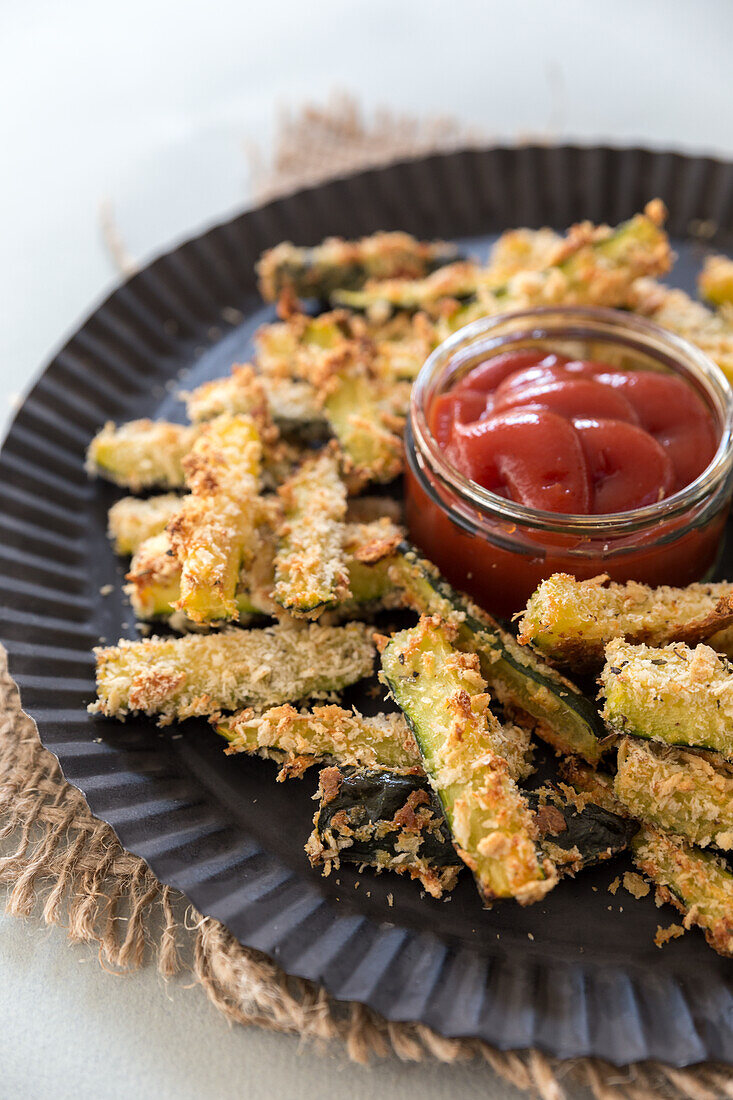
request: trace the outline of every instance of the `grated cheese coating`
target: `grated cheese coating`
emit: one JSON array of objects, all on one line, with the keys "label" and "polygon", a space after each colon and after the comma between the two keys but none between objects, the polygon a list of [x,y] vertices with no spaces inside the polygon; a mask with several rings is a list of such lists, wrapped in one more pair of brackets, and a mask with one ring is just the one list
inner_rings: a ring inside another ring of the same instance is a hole
[{"label": "grated cheese coating", "polygon": [[137,642],[122,640],[117,646],[96,648],[98,700],[89,706],[90,713],[119,718],[135,712],[158,716],[161,725],[199,715],[208,715],[249,706],[265,708],[308,697],[323,697],[372,673],[374,648],[364,624],[350,623],[342,627],[324,627],[317,624],[301,627],[285,624],[258,630],[231,629],[213,634],[191,634],[177,638],[152,638]]}]

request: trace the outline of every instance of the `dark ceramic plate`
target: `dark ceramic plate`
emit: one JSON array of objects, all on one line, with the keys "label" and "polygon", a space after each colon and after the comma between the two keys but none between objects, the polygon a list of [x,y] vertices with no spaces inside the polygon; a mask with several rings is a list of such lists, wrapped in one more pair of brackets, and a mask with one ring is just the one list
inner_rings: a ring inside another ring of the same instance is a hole
[{"label": "dark ceramic plate", "polygon": [[[0,455],[0,632],[27,711],[37,720],[43,742],[58,756],[67,779],[83,790],[94,812],[113,826],[125,847],[145,858],[162,881],[180,888],[200,911],[222,920],[243,943],[267,952],[292,974],[322,982],[334,997],[364,1002],[391,1020],[419,1020],[447,1036],[478,1036],[502,1048],[537,1047],[563,1057],[594,1055],[619,1063],[654,1057],[679,1066],[710,1058],[733,1060],[733,964],[717,957],[694,931],[660,951],[652,943],[657,924],[674,920],[672,910],[605,889],[623,864],[587,872],[549,895],[544,904],[524,910],[509,904],[482,912],[468,875],[447,902],[436,902],[396,876],[357,875],[348,869],[327,880],[310,870],[302,848],[312,819],[315,771],[302,781],[276,786],[271,763],[227,756],[204,722],[189,722],[180,734],[137,719],[123,724],[90,720],[84,708],[94,695],[92,645],[136,634],[120,588],[124,567],[114,558],[105,535],[106,512],[117,493],[86,478],[82,461],[89,439],[104,420],[150,416],[182,418],[175,390],[227,372],[232,362],[249,356],[254,328],[272,316],[257,295],[252,268],[261,250],[283,239],[312,244],[329,234],[358,235],[398,227],[423,237],[453,237],[483,251],[497,232],[516,225],[564,227],[582,218],[618,222],[658,194],[666,200],[679,261],[672,280],[691,291],[704,248],[694,240],[697,222],[714,223],[716,248],[733,248],[733,164],[639,150],[528,147],[453,153],[386,167],[310,189],[234,218],[158,259],[109,297],[56,356],[19,411]],[[115,590],[104,598],[99,589],[112,581]]]}]

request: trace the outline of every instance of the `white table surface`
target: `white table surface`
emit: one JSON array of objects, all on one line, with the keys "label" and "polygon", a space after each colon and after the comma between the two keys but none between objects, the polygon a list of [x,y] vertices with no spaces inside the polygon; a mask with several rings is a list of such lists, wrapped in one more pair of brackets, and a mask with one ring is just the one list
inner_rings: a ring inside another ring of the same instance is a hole
[{"label": "white table surface", "polygon": [[[535,136],[632,142],[732,155],[733,6],[725,0],[614,0],[513,1],[471,0],[324,0],[252,4],[242,0],[128,0],[123,4],[84,0],[0,0],[0,430],[6,425],[13,404],[51,353],[118,278],[100,235],[99,204],[111,201],[123,239],[135,258],[144,259],[248,201],[248,146],[270,149],[278,107],[325,100],[334,89],[352,91],[368,109],[387,104],[407,114],[455,114],[491,139]],[[515,1095],[485,1067],[409,1066],[392,1061],[367,1069],[351,1066],[338,1054],[318,1055],[294,1039],[228,1026],[198,989],[161,981],[152,969],[121,979],[103,972],[90,948],[68,945],[59,930],[0,916],[0,1098],[178,1098],[364,1097],[418,1095],[423,1099]]]}]

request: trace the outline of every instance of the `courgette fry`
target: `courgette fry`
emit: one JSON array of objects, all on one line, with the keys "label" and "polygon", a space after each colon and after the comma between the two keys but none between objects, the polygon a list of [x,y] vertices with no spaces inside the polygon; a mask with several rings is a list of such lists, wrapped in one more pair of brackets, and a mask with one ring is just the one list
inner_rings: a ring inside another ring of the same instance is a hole
[{"label": "courgette fry", "polygon": [[577,754],[594,764],[602,755],[601,740],[607,732],[594,706],[574,685],[526,647],[521,647],[512,636],[467,597],[453,589],[440,575],[436,568],[407,543],[402,543],[389,570],[392,580],[402,591],[405,604],[421,614],[438,614],[456,627],[456,644],[460,650],[477,653],[482,673],[495,699],[532,720],[535,733],[559,752]]},{"label": "courgette fry", "polygon": [[661,226],[665,216],[664,204],[655,200],[648,204],[645,211],[612,230],[604,226],[595,228],[587,222],[572,228],[547,268],[533,271],[520,271],[510,276],[503,285],[497,286],[491,270],[469,265],[454,265],[420,281],[369,281],[361,291],[337,291],[330,297],[333,304],[384,315],[391,309],[424,309],[437,315],[444,311],[445,301],[476,301],[485,315],[508,310],[561,304],[616,307],[625,305],[632,285],[639,277],[664,274],[671,267],[671,251],[667,237]]},{"label": "courgette fry", "polygon": [[341,627],[326,627],[314,623],[301,628],[288,624],[253,630],[230,629],[212,634],[192,634],[174,638],[152,638],[137,642],[123,640],[116,646],[95,648],[98,699],[89,708],[90,713],[119,719],[136,712],[159,717],[159,724],[251,706],[265,709],[291,700],[322,697],[372,674],[374,651],[366,626],[354,622]]},{"label": "courgette fry", "polygon": [[258,362],[266,378],[297,377],[312,388],[314,402],[322,411],[345,456],[351,489],[357,491],[370,481],[381,483],[391,481],[400,473],[402,466],[401,420],[397,417],[400,391],[391,381],[380,378],[376,347],[358,327],[355,331],[348,316],[340,311],[313,318],[301,314],[280,325],[265,326],[256,336]]},{"label": "courgette fry", "polygon": [[322,770],[319,778],[318,809],[314,817],[314,829],[305,846],[311,865],[322,867],[326,877],[343,862],[372,867],[377,871],[388,870],[416,879],[432,897],[439,898],[454,888],[463,865],[451,841],[451,835],[441,806],[421,769],[397,771],[380,768],[331,767]]},{"label": "courgette fry", "polygon": [[233,364],[230,375],[204,383],[192,391],[183,391],[180,395],[184,401],[189,419],[195,423],[205,422],[221,415],[235,415],[239,414],[251,416],[262,432],[263,423],[267,423],[270,417],[267,394],[263,383],[250,364]]},{"label": "courgette fry", "polygon": [[283,514],[277,533],[274,598],[278,604],[296,617],[315,618],[326,608],[350,597],[344,542],[347,494],[346,487],[340,475],[338,448],[328,447],[321,452],[306,459],[293,476],[279,490]]},{"label": "courgette fry", "polygon": [[698,277],[698,289],[700,296],[716,307],[733,304],[733,260],[723,255],[711,255],[705,258],[701,272]]},{"label": "courgette fry", "polygon": [[265,301],[276,301],[283,293],[305,298],[325,298],[337,287],[359,287],[369,277],[386,278],[398,276],[416,278],[456,258],[457,248],[444,241],[422,242],[403,232],[380,232],[371,236],[352,241],[329,237],[319,245],[311,248],[297,247],[289,242],[284,242],[264,253],[256,266],[260,291]]},{"label": "courgette fry", "polygon": [[133,497],[123,497],[110,507],[108,514],[108,535],[113,542],[115,553],[121,556],[133,555],[145,541],[164,532],[167,524],[180,507],[181,499],[178,494],[171,493],[142,499]]},{"label": "courgette fry", "polygon": [[[136,618],[139,622],[165,621],[174,629],[186,630],[195,628],[195,623],[174,609],[180,598],[181,565],[172,548],[170,536],[164,531],[146,540],[138,549],[131,562],[124,590],[129,599]],[[271,601],[256,591],[250,591],[247,574],[242,574],[239,579],[234,598],[237,604],[239,624],[244,625],[255,615],[272,616],[274,609]]]},{"label": "courgette fry", "polygon": [[733,669],[728,661],[703,643],[692,649],[681,643],[659,648],[632,645],[617,638],[606,647],[606,662],[600,678],[605,703],[602,714],[611,731],[669,744],[713,750],[733,760]]},{"label": "courgette fry", "polygon": [[531,814],[498,749],[498,723],[488,708],[489,699],[479,669],[478,658],[453,648],[454,629],[437,617],[422,617],[417,626],[393,636],[382,651],[382,674],[394,698],[406,717],[422,755],[424,769],[443,807],[457,853],[472,870],[480,895],[487,905],[497,898],[514,897],[523,905],[540,900],[556,883],[556,874],[550,862],[541,860],[534,842],[535,831]]},{"label": "courgette fry", "polygon": [[681,839],[648,826],[643,826],[632,842],[632,853],[636,865],[657,886],[657,895],[661,900],[669,902],[685,915],[684,928],[696,926],[701,928],[709,945],[719,954],[729,956],[733,954],[733,875],[725,862],[711,852],[693,847]]},{"label": "courgette fry", "polygon": [[[264,756],[284,763],[277,780],[300,776],[311,765],[328,761],[344,766],[355,765],[388,769],[417,768],[423,775],[422,758],[403,716],[395,712],[368,717],[335,706],[317,707],[310,711],[282,706],[257,716],[251,709],[226,716],[217,715],[211,721],[215,730],[228,741],[227,753],[244,753]],[[495,731],[496,749],[506,761],[509,773],[518,783],[532,773],[532,746],[528,731],[508,721],[501,721]]]},{"label": "courgette fry", "polygon": [[[332,609],[341,619],[356,618],[380,610],[388,610],[402,606],[402,597],[389,576],[390,556],[401,534],[388,519],[365,524],[347,524],[344,528],[344,548],[350,596]],[[165,532],[141,544],[131,561],[125,589],[137,619],[142,621],[167,620],[172,627],[185,629],[194,624],[184,618],[171,618],[173,607],[180,598],[180,564],[172,548],[170,537]],[[271,597],[274,580],[274,536],[266,522],[257,526],[257,540],[252,563],[240,573],[234,597],[238,607],[240,624],[253,615],[277,616],[278,608]]]},{"label": "courgette fry", "polygon": [[681,290],[668,287],[651,279],[639,279],[634,284],[628,303],[628,307],[646,316],[661,326],[683,337],[699,347],[723,370],[729,380],[733,380],[733,320],[725,305],[719,310],[713,311]]},{"label": "courgette fry", "polygon": [[693,645],[708,638],[733,623],[733,585],[727,582],[711,584],[692,584],[684,588],[663,587],[653,588],[636,582],[610,583],[604,575],[580,582],[571,575],[558,573],[543,581],[530,598],[519,626],[520,644],[529,644],[546,658],[577,671],[594,669],[603,663],[606,643],[620,636],[635,644],[662,646],[677,640]]},{"label": "courgette fry", "polygon": [[[305,847],[312,865],[321,866],[326,877],[343,862],[406,874],[417,879],[434,898],[452,889],[463,864],[456,854],[440,803],[422,770],[338,766],[321,770],[318,793],[319,805],[314,818],[314,829]],[[535,791],[524,792],[538,830],[538,842],[546,856],[554,861],[560,875],[574,875],[583,869],[609,859],[626,849],[638,826],[590,802],[580,810],[552,787]]]},{"label": "courgette fry", "polygon": [[278,781],[299,776],[309,767],[325,760],[333,760],[345,765],[381,766],[387,768],[405,768],[421,766],[420,754],[402,715],[391,713],[367,717],[335,705],[316,707],[309,711],[299,711],[290,705],[282,705],[257,716],[250,708],[228,716],[217,715],[210,720],[216,732],[227,740],[227,753],[244,753],[273,759],[284,765],[278,776]]},{"label": "courgette fry", "polygon": [[185,481],[183,460],[190,451],[199,431],[194,427],[147,419],[140,419],[117,426],[108,421],[92,440],[87,451],[86,467],[90,475],[96,475],[134,492],[155,488],[182,488]]},{"label": "courgette fry", "polygon": [[187,481],[191,491],[168,526],[172,549],[181,564],[180,595],[174,606],[197,624],[236,619],[239,613],[235,595],[241,568],[251,561],[255,549],[261,451],[260,436],[253,420],[244,416],[221,416],[205,425],[185,461]]},{"label": "courgette fry", "polygon": [[614,792],[634,817],[682,837],[701,847],[713,846],[725,850],[733,849],[733,769],[718,759],[695,752],[624,738],[619,745]]}]

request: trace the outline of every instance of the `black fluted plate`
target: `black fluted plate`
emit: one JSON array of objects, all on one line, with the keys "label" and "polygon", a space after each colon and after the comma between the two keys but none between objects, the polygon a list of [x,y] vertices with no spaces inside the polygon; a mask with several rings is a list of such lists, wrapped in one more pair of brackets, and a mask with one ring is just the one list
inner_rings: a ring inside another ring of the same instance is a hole
[{"label": "black fluted plate", "polygon": [[712,954],[696,930],[659,951],[652,942],[657,926],[674,920],[673,911],[606,888],[627,867],[622,861],[586,872],[527,910],[508,904],[483,912],[468,875],[443,903],[421,896],[418,886],[394,876],[343,871],[327,880],[310,869],[302,848],[312,822],[315,769],[301,782],[275,784],[272,763],[225,755],[204,721],[160,732],[151,721],[106,722],[89,718],[84,707],[94,696],[92,645],[136,635],[121,589],[124,566],[114,558],[105,534],[107,508],[119,493],[86,477],[82,460],[88,441],[103,422],[147,415],[183,419],[176,389],[227,372],[232,362],[249,357],[254,329],[273,314],[258,298],[252,269],[260,251],[286,238],[306,245],[332,234],[354,236],[397,227],[423,237],[454,237],[481,251],[500,230],[517,225],[564,227],[582,218],[618,223],[659,194],[670,207],[670,227],[680,259],[671,280],[691,291],[704,249],[697,241],[703,221],[718,250],[733,249],[733,165],[673,154],[603,148],[527,147],[459,152],[398,164],[311,188],[232,219],[156,260],[108,298],[57,355],[18,412],[0,457],[0,629],[25,709],[36,719],[44,744],[58,756],[67,779],[83,791],[94,813],[112,825],[126,848],[146,859],[161,880],[182,890],[199,910],[222,921],[243,944],[265,951],[290,973],[320,982],[336,998],[364,1002],[391,1020],[422,1021],[443,1035],[480,1037],[503,1049],[536,1046],[560,1057],[595,1055],[620,1064],[653,1057],[678,1066],[709,1058],[733,1061],[733,964]]}]

